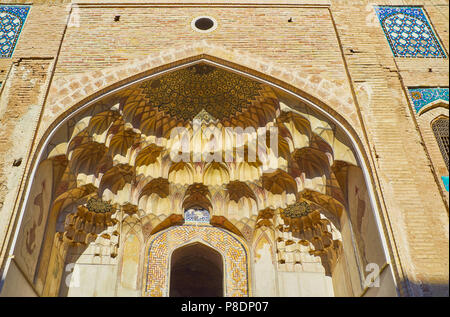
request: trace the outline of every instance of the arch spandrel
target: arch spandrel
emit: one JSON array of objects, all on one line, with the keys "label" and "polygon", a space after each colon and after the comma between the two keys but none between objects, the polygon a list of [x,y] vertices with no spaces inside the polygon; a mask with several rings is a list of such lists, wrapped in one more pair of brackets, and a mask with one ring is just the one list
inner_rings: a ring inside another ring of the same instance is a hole
[{"label": "arch spandrel", "polygon": [[[349,88],[345,85],[339,85],[318,75],[311,76],[306,72],[293,72],[290,70],[275,66],[269,61],[262,61],[258,58],[223,48],[214,44],[201,42],[192,44],[180,49],[174,55],[172,50],[162,51],[160,53],[135,60],[130,64],[82,74],[57,78],[53,82],[47,103],[45,107],[42,122],[38,132],[39,137],[44,136],[47,129],[53,127],[60,119],[89,101],[117,88],[128,84],[133,81],[177,67],[181,67],[185,64],[194,63],[202,60],[234,69],[268,81],[295,92],[317,104],[334,116],[343,118],[342,122],[347,121],[349,129],[356,131],[355,135],[362,136],[354,102]],[[97,83],[98,87],[92,85],[93,81]],[[192,54],[193,49],[197,54]],[[74,89],[70,87],[79,87]]]},{"label": "arch spandrel", "polygon": [[[132,162],[134,157],[136,157],[136,150],[153,143],[154,142],[159,145],[164,145],[165,141],[164,140],[151,138],[144,141],[145,142],[140,142],[133,147],[127,149],[123,148],[119,149],[119,154],[115,155],[115,159],[121,161],[121,163],[127,163],[128,160]],[[345,161],[350,162],[354,164],[356,163],[355,155],[344,142],[343,145],[338,138],[328,137],[325,141],[329,143],[333,147],[340,150],[335,153],[336,159],[341,159]],[[189,61],[193,61],[194,64],[197,64],[201,62],[210,63],[215,66],[214,61],[217,60],[224,65],[230,64],[231,66],[236,68],[239,72],[241,68],[246,71],[253,72],[252,70],[231,63],[223,60],[219,60],[217,57],[213,57],[205,54],[206,55],[199,55],[194,57],[190,57],[185,60],[179,61],[177,62],[181,63]],[[103,129],[106,129],[102,134],[93,132],[91,128],[84,128],[83,131],[85,131],[96,141],[103,142],[106,144],[111,144],[111,137],[115,137],[116,142],[120,138],[115,135],[108,132],[112,129],[114,132],[114,123],[111,127],[111,124],[107,130],[104,126]],[[140,168],[145,174],[145,169],[147,172],[147,174],[155,174],[160,176],[164,176],[164,173],[169,173],[169,170],[164,168],[155,168],[149,166]],[[295,144],[300,144],[297,140],[302,139],[297,134],[292,141],[285,139],[281,140],[281,144],[285,144],[283,143],[286,142],[286,146],[280,147],[281,153],[284,153],[284,147],[289,147],[289,151]],[[95,108],[102,109],[107,102],[111,103],[111,98],[108,97],[103,99],[96,103],[90,106],[93,110]],[[348,124],[345,120],[341,120],[344,124],[350,131],[354,131],[352,127],[356,127],[359,125],[347,119]],[[137,75],[122,81],[121,80],[120,84],[125,84],[134,78],[142,78],[143,74],[144,73],[140,73],[140,76]],[[328,111],[329,113],[338,115],[335,111],[330,108],[327,108],[324,103],[320,102],[320,105],[324,106]],[[120,108],[120,103],[116,103],[111,109],[113,112],[117,113],[118,108]],[[105,92],[112,89],[119,84],[119,83],[116,83],[108,89],[101,90]],[[136,136],[132,130],[130,130],[130,126],[128,126],[127,131],[130,135]],[[84,99],[84,102],[89,102],[89,99],[95,98],[96,94],[90,96],[90,98]],[[243,172],[238,169],[235,174],[242,176]],[[286,164],[285,158],[280,157],[279,162],[283,162]],[[291,105],[295,108],[299,107],[298,106],[298,101]],[[164,67],[159,67],[161,68],[156,68],[156,71],[164,71]],[[326,129],[321,131],[327,131],[326,135],[329,135],[331,133],[327,127]],[[345,111],[341,114],[345,117],[350,112]],[[296,100],[292,96],[287,98],[289,101]],[[198,176],[196,180],[195,172],[193,176],[195,181],[199,181]],[[79,108],[80,103],[71,108]],[[311,100],[315,100],[315,97],[309,96]],[[322,132],[320,137],[326,137]],[[51,125],[55,125],[57,121],[54,121]],[[171,64],[172,67],[178,67],[174,64]],[[297,89],[299,93],[305,93]],[[324,122],[320,118],[318,122]],[[113,148],[110,152],[116,152]],[[166,158],[162,157],[160,158],[167,160],[167,154]],[[46,125],[41,125],[40,129],[45,126]],[[283,92],[282,95],[289,95]],[[183,69],[183,65],[178,66]],[[106,132],[106,142],[105,140],[105,136],[104,136]],[[67,109],[65,113],[69,113]],[[303,104],[302,108],[306,107]],[[308,113],[309,119],[311,117]],[[108,164],[106,161],[104,165]],[[221,67],[220,63],[218,67]],[[96,123],[98,125],[98,119]],[[224,178],[228,180],[228,177]],[[257,75],[262,75],[261,73]],[[62,118],[63,115],[59,117]],[[79,141],[78,137],[77,142]],[[340,115],[337,116],[340,117]],[[45,122],[45,120],[42,121]],[[302,143],[302,141],[299,142]]]}]

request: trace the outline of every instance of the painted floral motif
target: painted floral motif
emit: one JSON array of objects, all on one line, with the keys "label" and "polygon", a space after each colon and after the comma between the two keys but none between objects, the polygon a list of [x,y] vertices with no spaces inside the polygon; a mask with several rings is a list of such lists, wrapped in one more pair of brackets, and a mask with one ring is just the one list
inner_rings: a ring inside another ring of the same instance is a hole
[{"label": "painted floral motif", "polygon": [[163,112],[187,121],[192,121],[197,114],[204,110],[211,116],[220,120],[242,111],[243,108],[248,107],[251,103],[260,93],[261,85],[253,80],[207,65],[195,65],[176,72],[171,73],[161,78],[142,84],[141,88],[143,89],[150,104],[160,108]]}]

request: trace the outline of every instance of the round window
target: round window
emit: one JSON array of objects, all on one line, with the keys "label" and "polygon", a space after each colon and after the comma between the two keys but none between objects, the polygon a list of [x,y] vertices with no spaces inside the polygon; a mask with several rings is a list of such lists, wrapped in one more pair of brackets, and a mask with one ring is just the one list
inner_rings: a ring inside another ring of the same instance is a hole
[{"label": "round window", "polygon": [[217,21],[213,18],[208,16],[203,16],[193,19],[193,20],[191,24],[192,28],[196,31],[205,33],[210,32],[216,29],[217,25]]}]

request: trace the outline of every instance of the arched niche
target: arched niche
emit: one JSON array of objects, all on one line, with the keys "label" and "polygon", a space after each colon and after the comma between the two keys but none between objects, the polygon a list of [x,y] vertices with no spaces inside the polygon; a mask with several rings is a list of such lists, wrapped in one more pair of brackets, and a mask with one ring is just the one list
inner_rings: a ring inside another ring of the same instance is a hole
[{"label": "arched niche", "polygon": [[[170,283],[170,279],[167,272],[171,272],[171,262],[175,251],[181,247],[195,243],[201,243],[214,250],[219,253],[224,261],[223,270],[224,279],[223,292],[224,296],[229,297],[245,297],[250,295],[249,259],[247,248],[241,239],[223,229],[210,226],[192,226],[186,225],[172,227],[161,233],[151,238],[146,249],[146,256],[145,260],[143,296],[158,297],[162,297],[169,296]],[[215,257],[215,262],[216,266],[221,266],[217,262],[219,258]],[[175,254],[175,262],[177,259],[177,251]]]},{"label": "arched niche", "polygon": [[222,255],[210,247],[202,243],[197,242],[180,247],[173,252],[170,259],[169,292],[169,297],[220,297],[224,296],[224,261]]},{"label": "arched niche", "polygon": [[[194,202],[211,211],[213,217],[224,217],[236,228],[245,221],[254,224],[267,207],[278,211],[277,218],[288,205],[304,200],[321,207],[320,213],[328,217],[342,233],[345,257],[339,262],[343,269],[334,274],[350,284],[350,291],[341,291],[342,296],[358,296],[366,292],[364,285],[366,263],[373,258],[380,267],[385,267],[389,256],[385,246],[370,176],[364,161],[361,142],[357,142],[356,134],[338,114],[331,115],[304,97],[297,96],[285,88],[209,61],[199,60],[184,67],[197,75],[208,74],[217,69],[237,84],[247,83],[249,100],[240,112],[245,114],[236,119],[230,110],[210,109],[217,119],[201,111],[197,114],[183,108],[182,113],[188,119],[199,118],[209,125],[221,120],[221,126],[234,125],[248,127],[275,126],[279,129],[277,169],[272,171],[261,169],[260,162],[237,164],[220,163],[216,164],[173,164],[164,148],[173,141],[167,135],[179,122],[165,115],[156,121],[152,116],[165,111],[176,114],[177,108],[155,110],[147,105],[139,95],[147,89],[159,89],[162,79],[175,78],[182,68],[166,73],[139,80],[89,102],[58,122],[44,140],[30,178],[36,180],[30,182],[25,193],[20,225],[32,224],[29,218],[35,216],[30,204],[31,194],[38,190],[36,178],[44,161],[58,159],[64,163],[53,186],[46,223],[42,223],[36,241],[43,241],[39,252],[30,263],[34,266],[27,277],[35,286],[40,295],[55,296],[60,294],[60,285],[65,282],[67,264],[88,259],[90,265],[111,265],[111,270],[105,275],[113,285],[128,275],[135,276],[140,266],[134,262],[125,268],[118,269],[118,263],[129,263],[119,258],[126,254],[136,254],[136,245],[143,245],[143,237],[126,236],[121,225],[127,215],[135,214],[138,218],[155,217],[155,227],[164,222],[177,222],[186,206]],[[227,280],[225,293],[231,296],[249,296],[251,286],[232,286]],[[154,290],[142,279],[143,295],[165,296],[166,280]],[[19,238],[13,248],[18,255],[26,247],[25,238],[20,236],[24,226],[16,234]],[[275,230],[281,223],[264,218],[265,224]],[[123,285],[140,287],[139,280]],[[280,272],[281,261],[277,259],[276,270]],[[125,250],[118,250],[120,245],[131,246]],[[290,242],[290,237],[274,237]],[[94,295],[102,292],[89,289]],[[274,153],[267,150],[267,158]],[[267,236],[262,241],[269,244]],[[246,254],[245,263],[250,260]],[[220,230],[211,226],[210,230]],[[392,289],[391,281],[387,288]]]}]

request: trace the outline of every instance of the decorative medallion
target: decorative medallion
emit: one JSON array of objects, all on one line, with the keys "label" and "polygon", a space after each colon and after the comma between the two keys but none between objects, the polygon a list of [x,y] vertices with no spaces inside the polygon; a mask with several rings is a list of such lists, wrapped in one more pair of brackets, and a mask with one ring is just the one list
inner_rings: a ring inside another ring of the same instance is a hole
[{"label": "decorative medallion", "polygon": [[215,118],[222,120],[242,111],[243,107],[248,107],[262,89],[262,85],[253,80],[219,68],[204,64],[198,64],[168,74],[159,78],[143,83],[141,86],[150,105],[158,108],[168,115],[187,121],[191,121],[203,110]]},{"label": "decorative medallion", "polygon": [[291,205],[284,209],[283,214],[284,216],[292,218],[298,218],[306,216],[312,212],[313,211],[311,207],[306,201],[301,201],[303,202],[297,202]]}]

